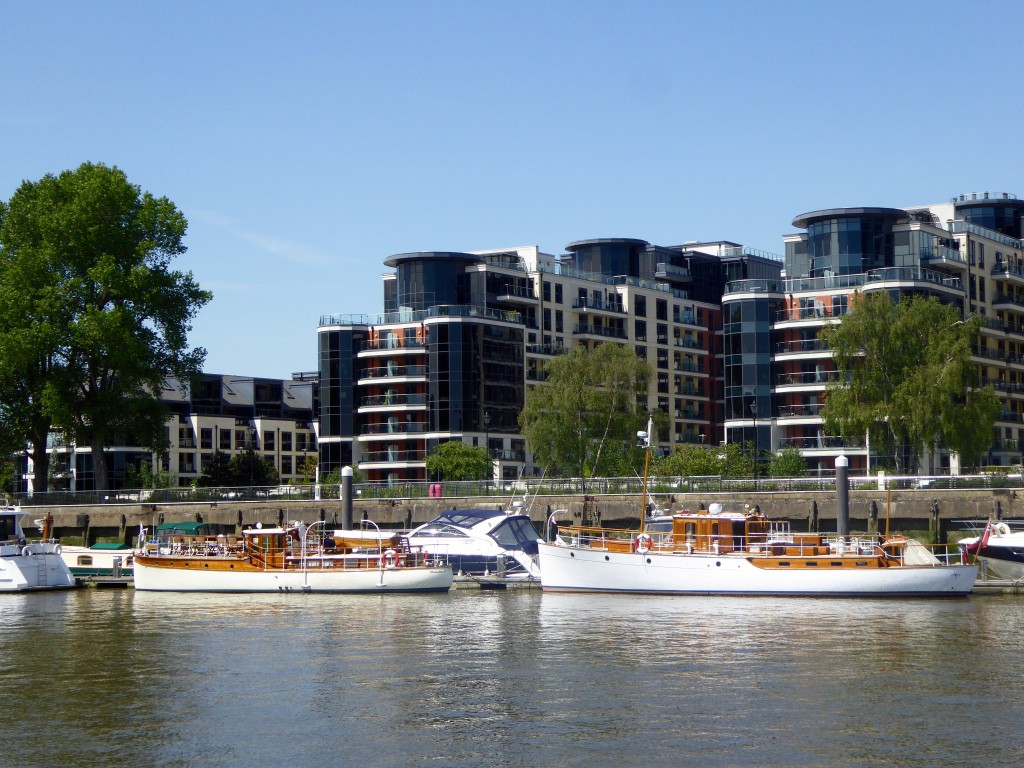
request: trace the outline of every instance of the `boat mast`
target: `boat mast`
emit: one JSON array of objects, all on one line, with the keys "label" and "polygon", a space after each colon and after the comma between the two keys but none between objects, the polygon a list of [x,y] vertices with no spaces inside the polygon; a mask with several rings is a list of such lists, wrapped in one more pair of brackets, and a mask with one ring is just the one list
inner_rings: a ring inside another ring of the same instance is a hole
[{"label": "boat mast", "polygon": [[645,529],[645,521],[647,514],[647,492],[649,463],[651,451],[651,435],[653,428],[653,418],[649,416],[646,432],[641,431],[637,433],[638,443],[638,447],[645,449],[645,455],[642,496],[642,505],[640,517],[640,529],[642,533]]}]

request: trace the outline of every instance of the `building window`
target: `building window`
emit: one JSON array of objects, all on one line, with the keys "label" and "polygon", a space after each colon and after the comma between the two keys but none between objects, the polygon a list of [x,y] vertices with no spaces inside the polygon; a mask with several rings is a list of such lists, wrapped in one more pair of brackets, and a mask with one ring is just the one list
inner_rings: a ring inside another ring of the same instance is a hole
[{"label": "building window", "polygon": [[275,433],[272,431],[267,431],[264,435],[263,439],[264,443],[264,450],[269,451],[273,451],[275,447]]},{"label": "building window", "polygon": [[223,451],[227,451],[231,449],[232,430],[228,429],[221,429],[219,433],[219,449]]},{"label": "building window", "polygon": [[293,475],[292,462],[292,457],[287,455],[281,457],[281,475]]},{"label": "building window", "polygon": [[563,303],[563,285],[559,283],[555,285],[555,302],[559,304]]},{"label": "building window", "polygon": [[206,450],[212,450],[213,446],[213,432],[212,428],[201,428],[200,433],[201,449]]},{"label": "building window", "polygon": [[563,310],[556,310],[555,315],[555,331],[559,333],[564,332],[563,319]]},{"label": "building window", "polygon": [[668,317],[668,305],[667,300],[661,299],[656,299],[656,319],[658,320],[667,321]]},{"label": "building window", "polygon": [[281,447],[282,451],[292,452],[292,433],[285,431],[281,433]]},{"label": "building window", "polygon": [[551,302],[551,283],[548,281],[543,281],[542,293],[544,302],[545,301]]},{"label": "building window", "polygon": [[639,317],[646,317],[646,297],[638,295],[634,299],[634,314]]},{"label": "building window", "polygon": [[634,336],[637,341],[647,341],[646,330],[646,322],[641,320],[635,320]]}]

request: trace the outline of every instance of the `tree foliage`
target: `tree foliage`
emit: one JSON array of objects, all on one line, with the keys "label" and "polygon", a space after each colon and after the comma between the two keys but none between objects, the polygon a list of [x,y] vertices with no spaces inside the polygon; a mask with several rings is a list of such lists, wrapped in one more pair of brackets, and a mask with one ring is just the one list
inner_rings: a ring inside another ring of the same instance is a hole
[{"label": "tree foliage", "polygon": [[900,475],[916,467],[921,450],[936,443],[960,454],[966,464],[972,463],[990,444],[993,424],[998,413],[998,400],[991,387],[977,387],[977,369],[970,361],[971,343],[977,336],[983,320],[976,316],[961,322],[957,308],[940,303],[936,298],[904,297],[897,302],[885,291],[857,295],[843,321],[822,330],[821,339],[831,351],[839,373],[838,380],[829,385],[821,414],[827,431],[849,438],[869,435],[872,451],[890,453]]},{"label": "tree foliage", "polygon": [[800,477],[807,471],[807,464],[805,459],[797,448],[788,447],[782,449],[771,456],[768,467],[768,472],[771,477],[789,478]]},{"label": "tree foliage", "polygon": [[637,404],[645,402],[651,368],[627,347],[608,341],[591,350],[581,346],[550,360],[546,365],[547,381],[529,390],[518,422],[536,461],[547,474],[582,477],[591,476],[607,476],[624,466],[642,466],[642,452],[636,448],[636,432],[646,427],[647,416]]},{"label": "tree foliage", "polygon": [[749,445],[744,446],[736,443],[730,443],[719,446],[709,446],[689,444],[683,445],[671,454],[655,460],[653,474],[664,477],[680,476],[685,477],[710,476],[733,477],[753,477],[753,447]]},{"label": "tree foliage", "polygon": [[492,479],[493,466],[492,459],[485,448],[471,446],[460,441],[447,441],[439,444],[426,460],[426,470],[432,476],[437,476],[446,481]]},{"label": "tree foliage", "polygon": [[87,162],[75,170],[24,182],[0,211],[0,391],[7,420],[32,444],[36,478],[47,476],[46,436],[56,430],[77,444],[91,447],[97,491],[109,487],[104,449],[116,440],[157,449],[164,447],[166,411],[156,398],[167,376],[186,381],[200,370],[206,351],[188,348],[187,335],[197,311],[211,299],[211,293],[201,290],[191,274],[171,270],[171,260],[185,251],[186,219],[170,201],[141,191],[117,168]]}]

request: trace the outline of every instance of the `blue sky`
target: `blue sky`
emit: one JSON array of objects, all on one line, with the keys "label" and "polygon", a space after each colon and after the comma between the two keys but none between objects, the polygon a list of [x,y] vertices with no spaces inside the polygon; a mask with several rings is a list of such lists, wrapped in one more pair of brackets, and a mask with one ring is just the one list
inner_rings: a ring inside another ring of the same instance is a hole
[{"label": "blue sky", "polygon": [[557,255],[572,240],[597,237],[637,237],[662,245],[721,238],[779,254],[796,213],[839,206],[927,204],[972,191],[1024,193],[1024,102],[1019,55],[1024,16],[1023,2],[453,2],[5,2],[0,25],[0,197],[8,199],[20,183],[91,161],[118,166],[144,190],[170,198],[189,219],[188,252],[175,263],[215,294],[194,325],[190,343],[208,349],[207,372],[279,377],[316,369],[316,328],[321,314],[381,312],[383,259],[398,252],[536,245]]}]

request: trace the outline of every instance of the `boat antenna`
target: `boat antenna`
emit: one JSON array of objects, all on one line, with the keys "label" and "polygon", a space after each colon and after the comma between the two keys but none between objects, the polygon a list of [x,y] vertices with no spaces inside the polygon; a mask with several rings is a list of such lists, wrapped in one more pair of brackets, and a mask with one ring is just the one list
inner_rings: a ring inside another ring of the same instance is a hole
[{"label": "boat antenna", "polygon": [[642,495],[642,506],[640,516],[640,532],[645,531],[645,521],[647,510],[647,487],[648,481],[649,463],[651,451],[651,436],[653,429],[653,419],[650,415],[649,417],[646,431],[637,431],[638,447],[643,448],[645,453]]}]

